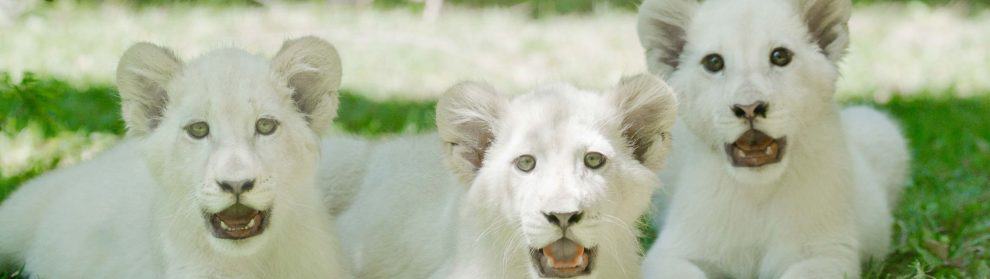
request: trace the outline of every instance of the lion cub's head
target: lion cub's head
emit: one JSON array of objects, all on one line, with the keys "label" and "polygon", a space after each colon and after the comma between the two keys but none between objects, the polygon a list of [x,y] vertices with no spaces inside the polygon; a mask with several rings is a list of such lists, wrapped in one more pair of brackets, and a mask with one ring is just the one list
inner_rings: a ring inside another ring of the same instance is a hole
[{"label": "lion cub's head", "polygon": [[264,244],[272,234],[292,233],[277,225],[299,206],[316,206],[305,203],[302,197],[311,186],[318,155],[318,134],[328,127],[338,108],[337,92],[341,74],[339,57],[333,46],[317,38],[308,37],[287,41],[271,61],[238,49],[222,49],[209,52],[185,64],[166,48],[146,43],[134,44],[121,58],[117,71],[123,114],[130,135],[142,140],[148,165],[166,196],[158,209],[174,217],[160,221],[173,231],[179,230],[195,239],[204,239],[216,249],[239,254],[251,253]]},{"label": "lion cub's head", "polygon": [[[681,103],[680,119],[704,147],[720,156],[728,173],[741,182],[759,184],[774,182],[786,172],[792,148],[831,141],[803,132],[834,112],[832,97],[839,74],[837,64],[843,55],[849,42],[848,22],[852,8],[850,0],[763,0],[741,1],[655,0],[647,0],[640,8],[638,31],[651,71],[664,77],[679,95]],[[810,146],[823,152],[830,152],[828,146]]]},{"label": "lion cub's head", "polygon": [[437,119],[440,135],[447,144],[446,157],[449,166],[470,186],[465,203],[481,212],[479,219],[492,221],[491,230],[503,230],[518,241],[510,241],[508,249],[514,249],[531,260],[531,274],[543,277],[569,277],[594,273],[600,258],[609,258],[601,268],[612,268],[616,264],[623,265],[638,264],[636,235],[634,225],[641,214],[647,209],[652,191],[660,185],[654,173],[661,165],[670,143],[669,129],[674,121],[677,99],[662,81],[652,76],[640,75],[623,81],[614,91],[602,94],[580,90],[566,85],[544,87],[523,95],[512,97],[495,92],[490,86],[476,83],[462,83],[449,90],[438,103]]}]

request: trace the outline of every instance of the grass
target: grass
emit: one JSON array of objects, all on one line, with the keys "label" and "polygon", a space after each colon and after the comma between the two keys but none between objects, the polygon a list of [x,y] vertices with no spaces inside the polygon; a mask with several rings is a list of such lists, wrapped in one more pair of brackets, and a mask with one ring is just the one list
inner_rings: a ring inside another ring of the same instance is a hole
[{"label": "grass", "polygon": [[988,267],[990,242],[990,122],[986,121],[990,113],[990,98],[983,97],[975,99],[956,99],[898,98],[883,107],[902,122],[903,129],[910,141],[913,157],[912,173],[913,183],[906,190],[896,213],[897,221],[894,243],[896,251],[886,262],[880,264],[878,270],[895,274],[925,274],[941,278],[961,277],[966,278],[990,278],[990,271]]},{"label": "grass", "polygon": [[[897,95],[884,104],[877,104],[865,98],[856,98],[846,103],[874,105],[899,119],[910,142],[913,157],[912,178],[895,213],[897,220],[893,239],[894,251],[886,261],[868,264],[863,271],[866,278],[990,278],[990,152],[990,94],[980,94],[976,97],[956,99],[951,92],[921,92],[904,97]],[[29,147],[59,145],[79,146],[44,153],[45,159],[31,159],[0,164],[0,200],[23,182],[50,169],[84,159],[79,153],[94,152],[87,146],[98,145],[107,146],[123,132],[118,110],[114,87],[104,85],[78,87],[55,78],[30,76],[17,83],[0,74],[0,110],[8,112],[0,116],[0,148],[7,139],[9,146],[19,146],[23,134],[34,134],[42,144],[25,144]],[[372,101],[355,92],[345,91],[342,95],[342,105],[336,125],[341,130],[371,137],[397,133],[415,133],[429,131],[433,126],[434,102]],[[651,244],[653,238],[643,238],[644,248]],[[0,272],[0,278],[7,278],[10,273]],[[644,231],[654,231],[649,226]],[[6,152],[0,159],[8,157]]]}]

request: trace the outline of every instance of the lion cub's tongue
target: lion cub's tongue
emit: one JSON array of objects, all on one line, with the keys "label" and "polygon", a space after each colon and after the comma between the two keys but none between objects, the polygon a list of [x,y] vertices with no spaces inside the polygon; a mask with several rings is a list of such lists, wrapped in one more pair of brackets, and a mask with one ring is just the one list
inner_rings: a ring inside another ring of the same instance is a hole
[{"label": "lion cub's tongue", "polygon": [[760,131],[751,129],[749,130],[739,137],[735,143],[736,147],[746,152],[759,151],[763,151],[770,145],[774,143],[774,139],[768,135]]},{"label": "lion cub's tongue", "polygon": [[259,211],[243,205],[241,204],[236,204],[216,214],[216,218],[223,222],[227,225],[233,227],[244,227],[248,225],[252,219],[259,219],[261,215]]},{"label": "lion cub's tongue", "polygon": [[568,239],[564,238],[543,247],[543,253],[549,261],[549,265],[554,268],[560,269],[567,268],[572,268],[580,266],[584,257],[584,247]]}]

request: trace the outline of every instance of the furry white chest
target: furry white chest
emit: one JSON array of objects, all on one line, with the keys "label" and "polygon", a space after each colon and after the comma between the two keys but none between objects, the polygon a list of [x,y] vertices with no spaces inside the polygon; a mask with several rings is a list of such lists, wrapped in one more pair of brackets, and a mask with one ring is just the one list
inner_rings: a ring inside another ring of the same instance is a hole
[{"label": "furry white chest", "polygon": [[[885,256],[888,247],[891,222],[889,200],[903,180],[904,160],[893,168],[872,164],[871,157],[884,157],[885,153],[863,152],[867,150],[897,154],[904,143],[898,140],[895,127],[883,122],[863,123],[864,119],[881,120],[885,117],[869,109],[853,108],[843,111],[842,123],[838,118],[810,127],[808,137],[794,137],[789,165],[793,169],[785,173],[774,183],[758,185],[740,183],[724,171],[726,156],[692,140],[693,136],[679,126],[674,130],[686,132],[677,140],[671,160],[672,168],[662,175],[673,187],[668,197],[659,199],[664,216],[659,222],[662,228],[658,241],[648,254],[644,266],[644,274],[650,278],[696,278],[702,274],[708,278],[774,278],[791,276],[795,278],[817,274],[832,276],[858,277],[860,260]],[[880,140],[863,146],[864,131],[879,132],[887,135],[871,140]],[[827,145],[821,141],[803,139],[831,138]],[[802,270],[802,264],[816,264]],[[822,137],[828,134],[843,135],[838,137]],[[847,127],[837,131],[840,123]]]}]

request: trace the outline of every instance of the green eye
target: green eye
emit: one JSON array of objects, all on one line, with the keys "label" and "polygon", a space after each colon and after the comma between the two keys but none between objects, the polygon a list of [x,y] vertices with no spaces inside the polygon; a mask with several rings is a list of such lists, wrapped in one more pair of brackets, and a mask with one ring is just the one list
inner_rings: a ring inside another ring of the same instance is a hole
[{"label": "green eye", "polygon": [[702,59],[701,63],[706,70],[712,73],[720,72],[724,67],[724,60],[722,56],[718,54],[709,54]]},{"label": "green eye", "polygon": [[775,48],[772,52],[770,56],[770,62],[775,65],[782,67],[787,65],[790,63],[793,56],[793,52],[792,52],[786,48],[778,47],[780,48]]},{"label": "green eye", "polygon": [[185,129],[188,135],[196,139],[201,139],[205,137],[209,134],[209,126],[206,122],[197,122],[187,125]]},{"label": "green eye", "polygon": [[515,160],[515,164],[517,169],[524,172],[528,172],[532,171],[535,167],[536,161],[534,157],[530,155],[522,155]]},{"label": "green eye", "polygon": [[258,134],[265,135],[269,135],[273,133],[276,129],[279,123],[276,120],[268,118],[260,118],[256,123],[256,130]]},{"label": "green eye", "polygon": [[589,168],[593,169],[597,169],[603,166],[606,162],[606,158],[603,154],[596,152],[590,152],[584,155],[584,164]]}]

